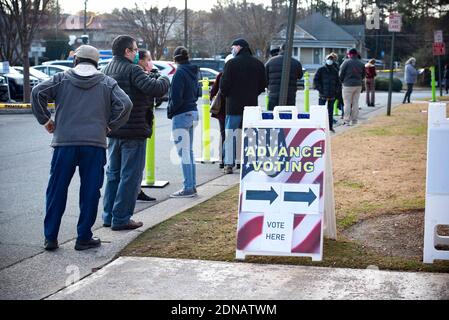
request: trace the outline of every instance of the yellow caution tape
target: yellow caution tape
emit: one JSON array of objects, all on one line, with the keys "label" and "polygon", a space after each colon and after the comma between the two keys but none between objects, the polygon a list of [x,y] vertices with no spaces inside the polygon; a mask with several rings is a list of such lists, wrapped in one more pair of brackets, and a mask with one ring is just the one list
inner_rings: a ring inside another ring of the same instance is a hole
[{"label": "yellow caution tape", "polygon": [[[29,103],[0,103],[0,109],[4,108],[13,109],[27,109],[31,108],[31,104]],[[54,103],[50,103],[49,105],[48,103],[48,107],[52,108],[56,107]]]},{"label": "yellow caution tape", "polygon": [[[391,72],[390,71],[390,69],[385,69],[383,70],[378,70],[378,72],[387,73]],[[400,72],[404,70],[401,69],[393,69],[393,72]]]}]

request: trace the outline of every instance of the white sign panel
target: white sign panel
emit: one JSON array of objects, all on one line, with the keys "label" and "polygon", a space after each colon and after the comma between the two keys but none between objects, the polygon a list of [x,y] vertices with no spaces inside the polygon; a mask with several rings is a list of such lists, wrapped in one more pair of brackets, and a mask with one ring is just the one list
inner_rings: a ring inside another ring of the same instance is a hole
[{"label": "white sign panel", "polygon": [[0,74],[6,74],[10,72],[9,69],[9,61],[2,61],[4,62],[0,62]]},{"label": "white sign panel", "polygon": [[442,43],[444,42],[443,38],[443,34],[442,30],[438,30],[434,32],[434,43]]},{"label": "white sign panel", "polygon": [[294,215],[270,214],[264,214],[264,221],[262,235],[261,247],[267,251],[289,253],[291,253],[292,239]]},{"label": "white sign panel", "polygon": [[310,116],[314,121],[306,119],[298,119],[295,109],[290,110],[293,120],[281,120],[276,107],[273,114],[279,119],[264,120],[261,108],[245,109],[243,124],[240,194],[237,240],[237,258],[243,257],[247,254],[268,255],[309,256],[315,261],[322,260],[323,236],[324,198],[325,171],[327,158],[326,147],[326,133],[327,109],[323,107],[316,107]]},{"label": "white sign panel", "polygon": [[397,13],[390,13],[389,20],[389,26],[388,28],[389,32],[400,32],[401,30],[401,15]]}]

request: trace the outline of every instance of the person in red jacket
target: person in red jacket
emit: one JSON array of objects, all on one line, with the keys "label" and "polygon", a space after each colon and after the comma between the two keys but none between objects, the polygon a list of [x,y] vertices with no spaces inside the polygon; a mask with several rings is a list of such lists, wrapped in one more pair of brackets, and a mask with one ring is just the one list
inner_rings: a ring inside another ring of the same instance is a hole
[{"label": "person in red jacket", "polygon": [[365,84],[366,90],[366,103],[368,107],[374,107],[375,105],[375,78],[377,74],[376,72],[375,63],[375,59],[371,59],[365,66],[366,74]]}]

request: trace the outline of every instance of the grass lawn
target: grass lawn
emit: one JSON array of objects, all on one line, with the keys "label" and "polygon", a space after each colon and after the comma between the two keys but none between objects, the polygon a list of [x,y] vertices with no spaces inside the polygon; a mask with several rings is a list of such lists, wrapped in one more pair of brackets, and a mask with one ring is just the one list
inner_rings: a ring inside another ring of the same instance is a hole
[{"label": "grass lawn", "polygon": [[[373,265],[381,269],[396,270],[442,272],[449,272],[449,261],[441,261],[431,265],[422,264],[422,243],[425,188],[427,106],[422,104],[407,104],[394,109],[391,117],[381,116],[332,138],[332,157],[333,161],[338,241],[325,240],[323,262],[312,262],[310,258],[250,256],[245,261],[250,262],[307,265],[335,267],[362,268]],[[121,255],[232,261],[235,257],[238,195],[238,185],[227,191],[156,226],[144,233],[122,251]]]}]

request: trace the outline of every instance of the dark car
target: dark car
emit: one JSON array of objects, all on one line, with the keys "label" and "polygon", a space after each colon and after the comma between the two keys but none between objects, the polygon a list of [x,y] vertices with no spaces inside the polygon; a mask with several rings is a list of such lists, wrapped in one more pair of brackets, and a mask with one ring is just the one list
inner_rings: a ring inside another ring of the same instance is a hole
[{"label": "dark car", "polygon": [[8,84],[6,83],[6,79],[2,76],[0,76],[0,102],[8,102]]},{"label": "dark car", "polygon": [[307,70],[303,67],[302,69],[303,73],[303,77],[301,77],[301,78],[297,80],[297,87],[300,88],[298,87],[304,88],[304,75]]},{"label": "dark car", "polygon": [[191,64],[197,65],[200,68],[209,68],[219,72],[222,72],[224,68],[225,62],[225,60],[223,59],[202,58],[201,58],[194,58],[190,60]]},{"label": "dark car", "polygon": [[[11,99],[16,100],[22,100],[23,98],[24,86],[23,88],[24,82],[24,78],[22,74],[21,74],[13,68],[11,67],[8,74],[4,74],[3,77],[7,77],[8,79],[9,86]],[[36,78],[32,76],[30,76],[30,87],[32,88],[37,85],[40,81]]]}]

